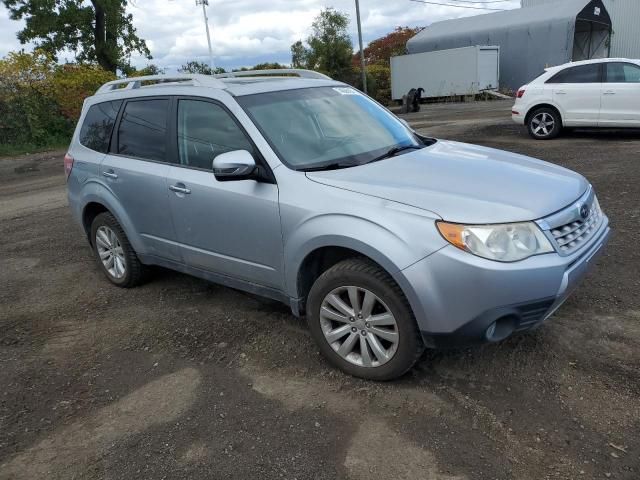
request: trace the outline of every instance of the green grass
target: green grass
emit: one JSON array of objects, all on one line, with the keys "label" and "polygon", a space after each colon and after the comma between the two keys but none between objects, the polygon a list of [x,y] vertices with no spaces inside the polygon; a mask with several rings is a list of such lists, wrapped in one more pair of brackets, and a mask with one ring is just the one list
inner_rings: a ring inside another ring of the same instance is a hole
[{"label": "green grass", "polygon": [[69,145],[69,141],[58,139],[59,140],[54,140],[45,144],[32,144],[28,143],[24,144],[0,144],[0,157],[8,157],[41,152],[52,150],[58,150],[67,148]]}]

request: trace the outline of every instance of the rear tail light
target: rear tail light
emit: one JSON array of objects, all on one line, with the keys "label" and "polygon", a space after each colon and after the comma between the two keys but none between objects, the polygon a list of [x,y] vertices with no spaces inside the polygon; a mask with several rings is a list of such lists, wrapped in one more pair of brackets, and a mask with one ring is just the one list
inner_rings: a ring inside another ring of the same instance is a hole
[{"label": "rear tail light", "polygon": [[520,89],[517,93],[517,98],[521,98],[523,97],[525,93],[525,89]]},{"label": "rear tail light", "polygon": [[74,162],[74,158],[68,153],[67,153],[64,158],[64,169],[67,180],[72,170]]}]

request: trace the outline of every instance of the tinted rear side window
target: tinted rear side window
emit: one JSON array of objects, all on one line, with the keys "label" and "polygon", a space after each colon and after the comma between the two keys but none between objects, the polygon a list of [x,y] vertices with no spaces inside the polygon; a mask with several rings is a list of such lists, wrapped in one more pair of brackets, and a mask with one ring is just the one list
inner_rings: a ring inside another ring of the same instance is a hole
[{"label": "tinted rear side window", "polygon": [[568,68],[558,73],[546,82],[548,83],[601,83],[601,64],[590,64],[588,65],[584,65]]},{"label": "tinted rear side window", "polygon": [[152,99],[131,101],[126,104],[118,130],[118,154],[157,161],[166,161],[167,120],[169,100],[165,99]]},{"label": "tinted rear side window", "polygon": [[119,109],[122,103],[122,100],[94,104],[90,107],[85,117],[80,133],[80,143],[84,146],[98,152],[107,153],[111,136]]}]

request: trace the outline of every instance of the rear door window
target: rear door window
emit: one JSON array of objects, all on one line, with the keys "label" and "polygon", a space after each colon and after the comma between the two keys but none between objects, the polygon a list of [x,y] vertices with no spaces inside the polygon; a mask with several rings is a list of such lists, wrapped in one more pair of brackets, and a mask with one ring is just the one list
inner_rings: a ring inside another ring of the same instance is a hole
[{"label": "rear door window", "polygon": [[169,99],[150,99],[148,100],[137,100],[127,102],[118,129],[118,144],[117,153],[126,156],[163,162],[166,161],[167,126]]},{"label": "rear door window", "polygon": [[640,66],[628,63],[615,62],[611,63],[607,63],[606,70],[607,68],[607,83],[640,83]]},{"label": "rear door window", "polygon": [[83,122],[80,133],[80,143],[84,146],[97,152],[104,153],[108,151],[112,133],[119,110],[123,100],[114,101],[99,103],[91,106],[86,115]]},{"label": "rear door window", "polygon": [[548,83],[560,84],[573,83],[601,83],[601,63],[594,64],[582,65],[568,68],[558,73],[546,82]]}]

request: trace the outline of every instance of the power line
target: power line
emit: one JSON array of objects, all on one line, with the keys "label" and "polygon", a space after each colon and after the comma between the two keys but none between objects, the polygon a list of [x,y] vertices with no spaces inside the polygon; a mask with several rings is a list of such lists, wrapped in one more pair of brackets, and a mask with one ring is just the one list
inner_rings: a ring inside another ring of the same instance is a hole
[{"label": "power line", "polygon": [[[473,6],[469,5],[464,5],[447,3],[443,3],[431,1],[421,0],[409,0],[413,2],[427,4],[441,6],[449,6],[451,7],[462,8],[480,10],[503,11],[507,9],[502,9],[486,7]],[[480,3],[478,2],[470,2],[473,3]],[[456,0],[449,0],[452,1]]]}]

